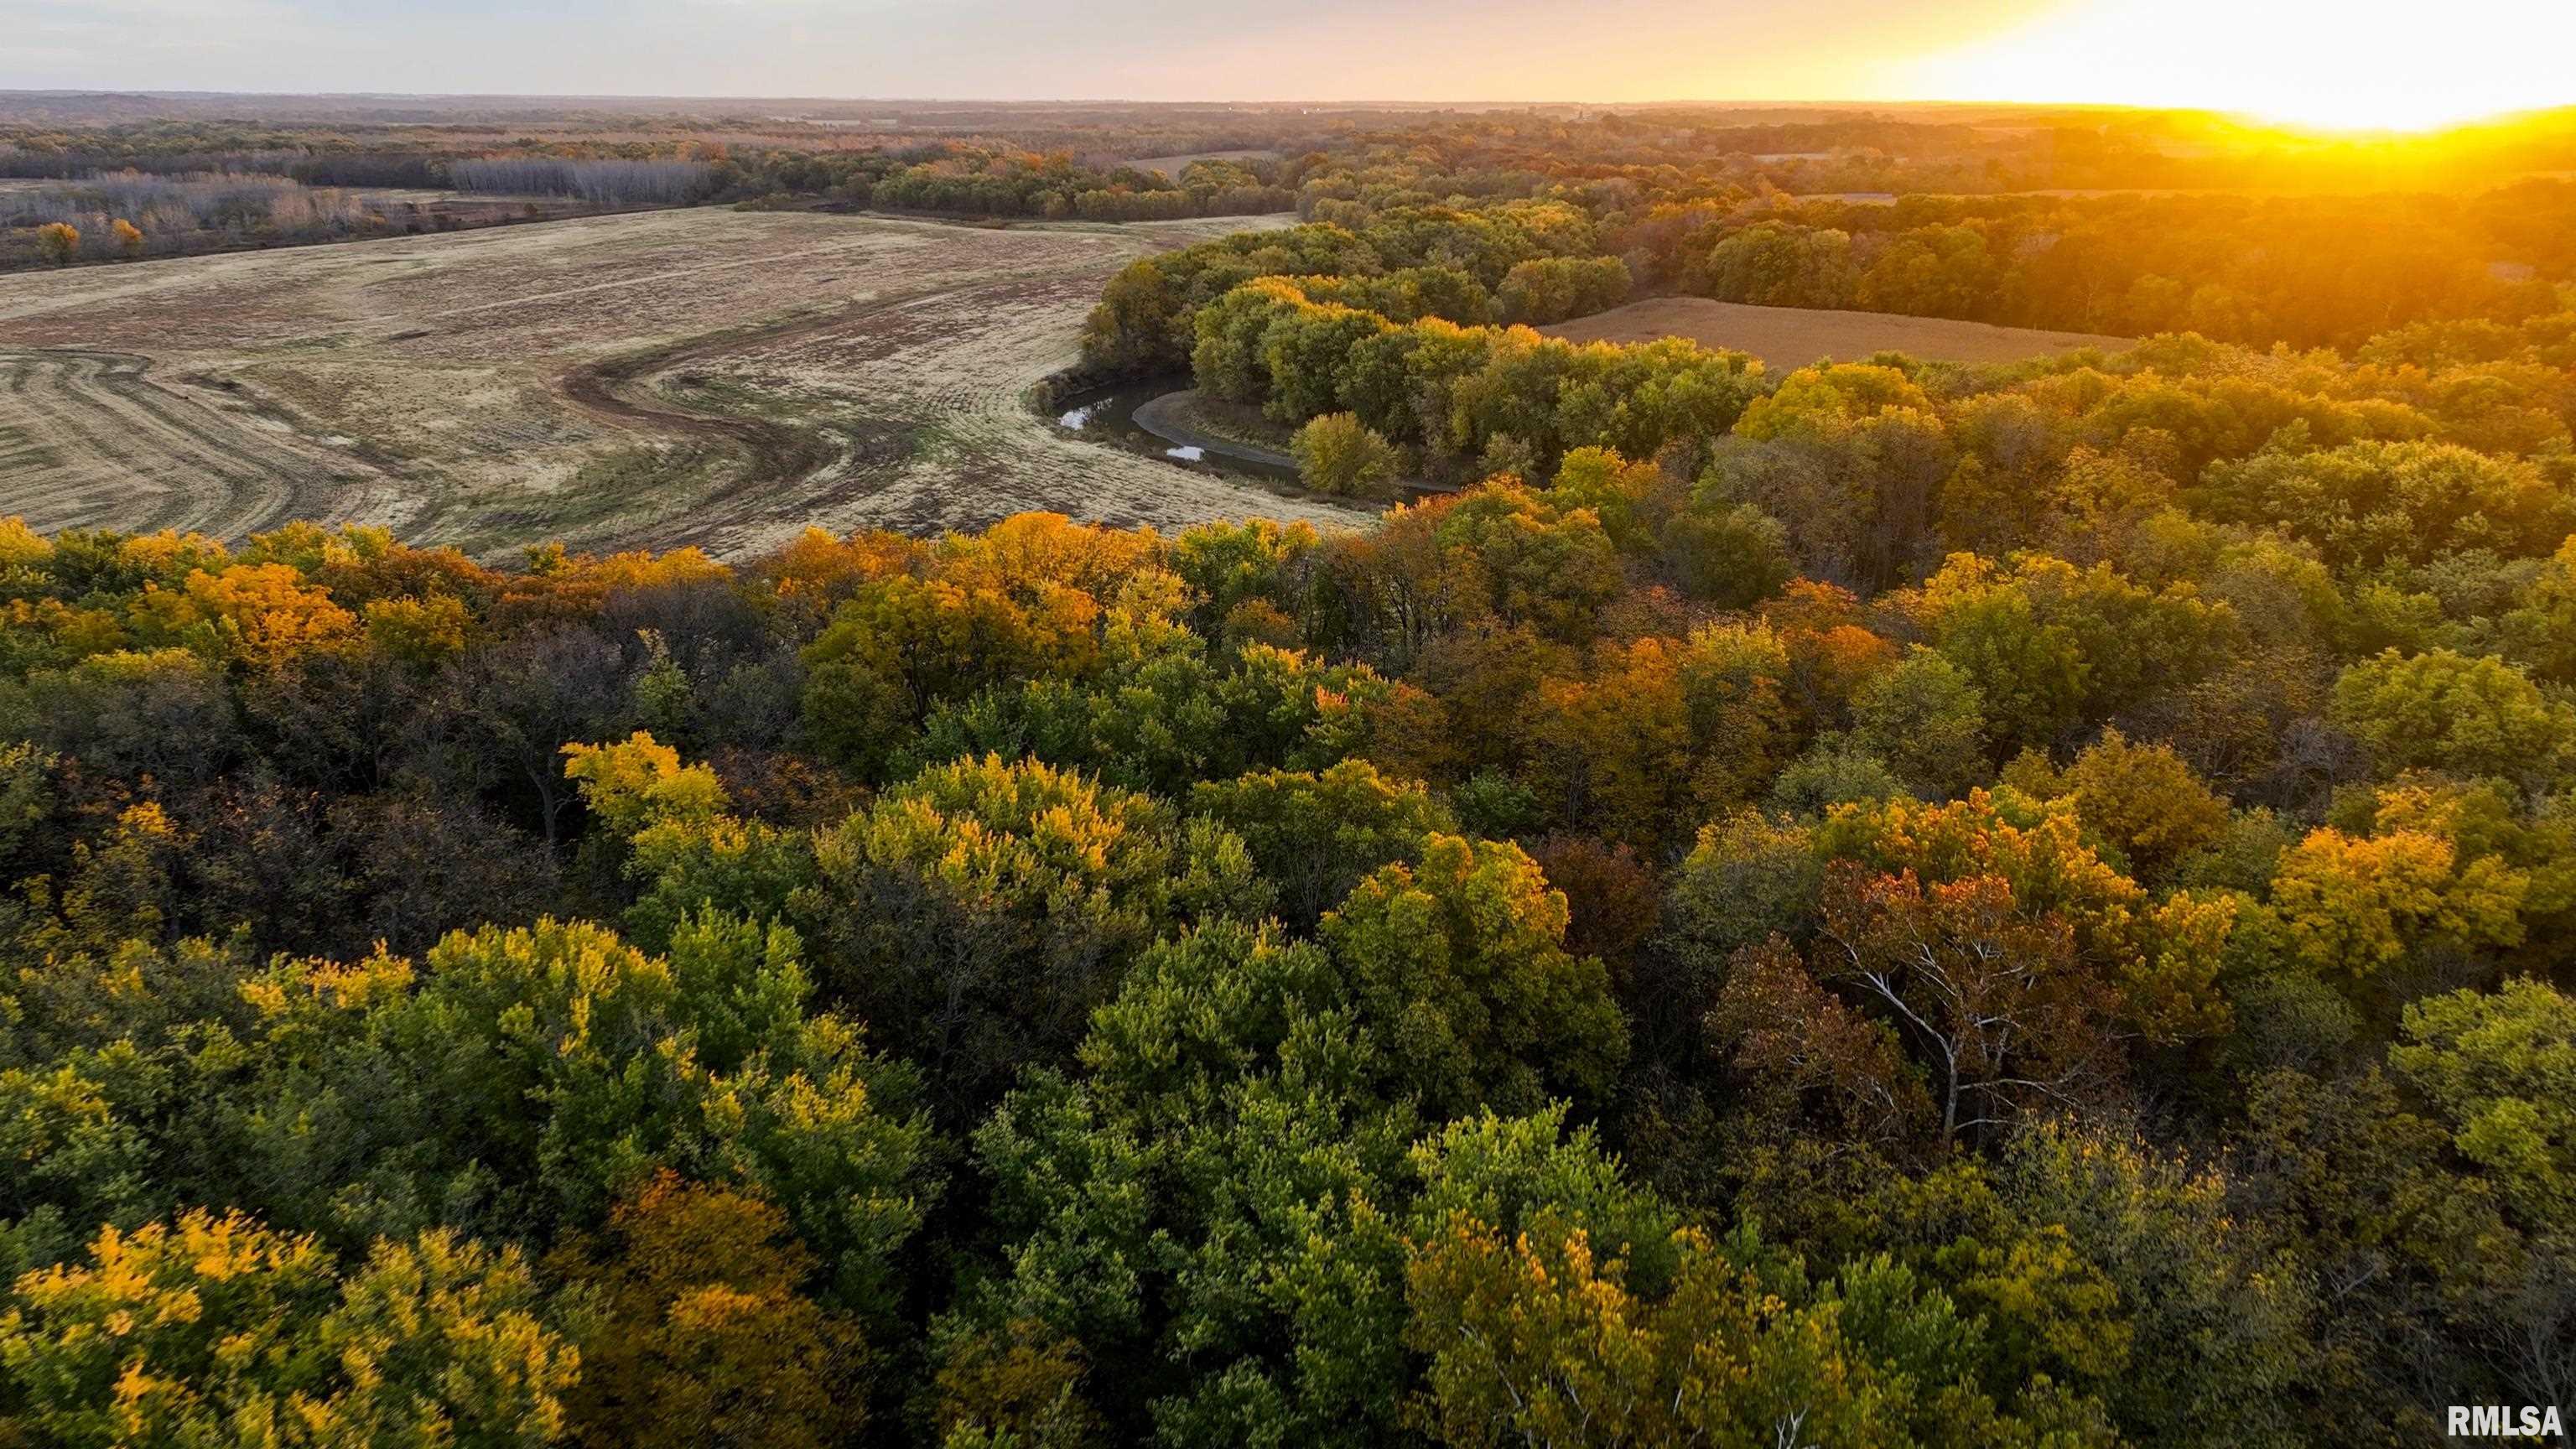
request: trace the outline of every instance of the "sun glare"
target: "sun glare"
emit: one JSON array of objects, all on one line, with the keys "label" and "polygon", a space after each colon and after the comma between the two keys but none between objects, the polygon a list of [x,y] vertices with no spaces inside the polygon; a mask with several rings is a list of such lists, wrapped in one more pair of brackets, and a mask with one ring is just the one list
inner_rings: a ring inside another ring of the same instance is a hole
[{"label": "sun glare", "polygon": [[2576,5],[2564,0],[2454,0],[2437,8],[2375,0],[2069,0],[2010,32],[1914,63],[1907,80],[1919,93],[1971,100],[2096,103],[2211,109],[2304,128],[2349,132],[2431,130],[2503,113],[2575,103]]}]

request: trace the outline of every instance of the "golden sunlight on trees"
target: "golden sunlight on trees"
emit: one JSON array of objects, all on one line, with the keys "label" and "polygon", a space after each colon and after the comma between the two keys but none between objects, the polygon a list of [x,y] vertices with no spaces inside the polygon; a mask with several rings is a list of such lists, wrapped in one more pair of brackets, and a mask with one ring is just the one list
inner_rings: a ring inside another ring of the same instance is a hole
[{"label": "golden sunlight on trees", "polygon": [[1290,449],[1297,460],[1300,481],[1311,489],[1338,496],[1370,497],[1382,495],[1395,478],[1399,460],[1384,438],[1348,413],[1316,416],[1297,431]]}]

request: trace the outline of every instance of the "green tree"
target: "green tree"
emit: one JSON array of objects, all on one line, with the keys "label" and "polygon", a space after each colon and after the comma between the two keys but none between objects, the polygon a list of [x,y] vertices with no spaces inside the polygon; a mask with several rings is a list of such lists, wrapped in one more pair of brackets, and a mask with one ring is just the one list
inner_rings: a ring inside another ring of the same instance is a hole
[{"label": "green tree", "polygon": [[1978,782],[1985,775],[1984,700],[1982,692],[1946,654],[1918,646],[1893,668],[1872,676],[1860,685],[1852,697],[1853,739],[1868,752],[1886,761],[1902,782],[1927,798],[1946,798]]},{"label": "green tree", "polygon": [[1632,283],[1627,264],[1618,257],[1549,257],[1519,262],[1504,277],[1493,298],[1506,322],[1540,326],[1602,311],[1626,301]]},{"label": "green tree", "polygon": [[2239,1221],[2260,1225],[2289,1244],[2302,1270],[2332,1294],[2332,1309],[2309,1320],[2326,1428],[2354,1443],[2398,1443],[2439,1434],[2438,1410],[2405,1387],[2409,1375],[2422,1373],[2465,1386],[2492,1383],[2500,1400],[2510,1395],[2488,1346],[2499,1341],[2548,1342],[2555,1326],[2526,1319],[2492,1333],[2526,1301],[2540,1269],[2503,1216],[2493,1182],[2474,1170],[2463,1171],[2448,1129],[2409,1107],[2390,1078],[2374,1068],[2351,1078],[2320,1080],[2295,1071],[2275,1071],[2250,1084],[2246,1128],[2232,1157],[2227,1186]]},{"label": "green tree", "polygon": [[1628,1046],[1626,1028],[1599,960],[1572,956],[1562,948],[1568,910],[1533,861],[1514,845],[1434,836],[1418,866],[1390,865],[1367,878],[1322,922],[1319,935],[1349,978],[1355,999],[1429,1113],[1446,1115],[1478,1108],[1529,1110],[1564,1092],[1595,1101],[1608,1091]]},{"label": "green tree", "polygon": [[2304,1415],[2290,1392],[2310,1369],[2312,1288],[2269,1244],[2261,1227],[2234,1218],[2224,1177],[2132,1138],[2054,1121],[2014,1140],[1997,1184],[2017,1215],[2062,1232],[2065,1246],[2107,1280],[2127,1329],[2128,1352],[2098,1386],[2124,1436],[2135,1441],[2209,1445],[2296,1445],[2307,1441]]},{"label": "green tree", "polygon": [[1346,760],[1320,772],[1263,771],[1232,780],[1201,782],[1189,796],[1192,809],[1213,817],[1241,837],[1264,875],[1279,886],[1282,917],[1297,928],[1309,927],[1369,875],[1391,863],[1418,865],[1432,836],[1455,833],[1455,822],[1422,784],[1388,779],[1366,761]]},{"label": "green tree", "polygon": [[708,766],[682,766],[677,752],[639,730],[626,741],[603,745],[567,744],[564,771],[623,854],[622,873],[637,885],[638,895],[622,921],[635,943],[649,951],[666,950],[687,917],[716,909],[750,919],[779,919],[795,892],[811,883],[815,870],[812,836],[734,815],[722,784]]},{"label": "green tree", "polygon": [[1137,953],[1173,926],[1219,918],[1260,919],[1273,897],[1242,841],[1207,819],[1187,820],[1151,797],[1099,785],[1078,773],[987,757],[928,770],[815,840],[819,882],[792,904],[817,943],[825,987],[862,1011],[906,1057],[923,1065],[940,1108],[956,1121],[980,1114],[1022,1066],[1064,1058]]},{"label": "green tree", "polygon": [[1698,504],[1675,514],[1665,525],[1660,541],[1662,561],[1685,593],[1727,608],[1748,608],[1773,595],[1796,574],[1787,529],[1753,503],[1728,506]]},{"label": "green tree", "polygon": [[2435,1104],[2462,1155],[2485,1170],[2523,1220],[2538,1230],[2576,1231],[2576,1002],[2538,979],[2517,978],[2493,993],[2462,991],[2422,999],[2406,1007],[2402,1042],[2391,1051],[2392,1065]]},{"label": "green tree", "polygon": [[2444,648],[2408,657],[2393,649],[2348,666],[2336,680],[2328,720],[2367,746],[2385,778],[2408,769],[2435,769],[2470,777],[2490,775],[2513,779],[2554,780],[2565,769],[2569,739],[2576,738],[2576,706],[2547,697],[2518,667],[2492,656],[2469,657]]},{"label": "green tree", "polygon": [[882,1312],[900,1276],[894,1255],[923,1215],[926,1127],[909,1103],[908,1073],[868,1051],[853,1023],[809,1011],[810,991],[793,931],[705,915],[677,930],[667,955],[646,955],[599,926],[553,922],[449,935],[419,964],[380,956],[364,963],[283,962],[243,988],[257,1015],[241,1039],[210,1042],[193,1065],[211,1084],[179,1130],[208,1199],[256,1206],[268,1220],[353,1241],[415,1233],[444,1219],[487,1236],[534,1242],[602,1225],[622,1194],[660,1169],[763,1190],[822,1259],[824,1284],[840,1306]]},{"label": "green tree", "polygon": [[2553,494],[2539,471],[2526,462],[2487,457],[2458,445],[2418,441],[2365,441],[2327,449],[2267,448],[2252,458],[2213,465],[2196,496],[2215,515],[2235,521],[2278,523],[2293,535],[2314,542],[2337,573],[2355,577],[2391,562],[2425,563],[2445,552],[2483,547],[2511,557],[2542,554],[2565,538],[2572,520],[2566,500]]},{"label": "green tree", "polygon": [[974,1137],[1007,1253],[1003,1272],[979,1283],[933,1334],[948,1392],[948,1427],[1068,1433],[1097,1418],[1123,1439],[1185,1444],[1232,1437],[1361,1446],[1392,1432],[1406,1376],[1402,1346],[1401,1235],[1385,1215],[1415,1118],[1387,1095],[1404,1077],[1337,961],[1270,928],[1218,921],[1156,946],[1140,958],[1080,1049],[1081,1080],[1032,1071]]},{"label": "green tree", "polygon": [[1387,440],[1350,413],[1330,413],[1314,417],[1297,430],[1291,445],[1301,480],[1309,488],[1329,495],[1368,497],[1381,495],[1396,479],[1400,460]]},{"label": "green tree", "polygon": [[1862,1443],[2107,1445],[2115,1439],[2096,1408],[2041,1379],[2013,1383],[2011,1400],[1999,1404],[1979,1382],[2005,1366],[1987,1324],[1925,1277],[1882,1258],[1849,1264],[1823,1282],[1748,1226],[1722,1239],[1677,1223],[1672,1210],[1629,1184],[1587,1133],[1560,1142],[1561,1113],[1462,1121],[1418,1146],[1413,1157],[1425,1184],[1410,1234],[1408,1343],[1429,1361],[1418,1421],[1448,1444],[1683,1444]]}]

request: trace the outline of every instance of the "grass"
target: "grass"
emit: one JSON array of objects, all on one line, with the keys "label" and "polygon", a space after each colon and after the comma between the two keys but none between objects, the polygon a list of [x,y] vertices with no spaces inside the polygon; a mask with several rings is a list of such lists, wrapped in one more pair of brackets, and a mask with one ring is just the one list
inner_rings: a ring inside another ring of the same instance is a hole
[{"label": "grass", "polygon": [[1288,451],[1297,428],[1270,418],[1257,406],[1214,398],[1194,389],[1173,405],[1173,419],[1222,440],[1258,447]]},{"label": "grass", "polygon": [[516,490],[484,496],[476,511],[485,526],[460,545],[469,554],[493,552],[537,538],[577,535],[672,497],[685,497],[709,484],[738,462],[733,449],[717,442],[692,440],[675,443],[635,443],[589,459],[557,489],[541,492]]}]

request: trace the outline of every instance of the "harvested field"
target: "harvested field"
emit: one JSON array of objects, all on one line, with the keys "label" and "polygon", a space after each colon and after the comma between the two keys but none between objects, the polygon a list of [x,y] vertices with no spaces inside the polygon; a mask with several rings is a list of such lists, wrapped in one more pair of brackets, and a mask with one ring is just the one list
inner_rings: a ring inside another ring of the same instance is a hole
[{"label": "harvested field", "polygon": [[1202,160],[1249,162],[1280,159],[1280,151],[1264,149],[1236,149],[1210,151],[1137,159],[1122,163],[1136,169],[1176,178],[1192,164]]},{"label": "harvested field", "polygon": [[156,377],[148,358],[110,353],[50,351],[0,353],[0,499],[42,498],[47,512],[28,515],[60,519],[60,526],[112,525],[138,531],[170,528],[233,538],[288,517],[345,517],[381,509],[393,502],[378,471],[347,449],[309,439],[218,386],[193,386]]},{"label": "harvested field", "polygon": [[384,524],[412,542],[453,544],[487,557],[556,536],[585,548],[698,544],[733,557],[772,547],[808,524],[937,532],[1032,509],[1163,528],[1247,513],[1347,522],[1351,510],[1084,444],[1022,407],[1023,390],[1074,359],[1076,329],[1107,275],[1133,258],[1262,220],[980,228],[870,217],[693,210],[634,214],[430,237],[82,269],[0,279],[0,513],[23,513],[32,526],[192,527],[230,538],[295,517]]},{"label": "harvested field", "polygon": [[2133,340],[2101,335],[2001,327],[1980,323],[1882,313],[1754,306],[1685,296],[1645,299],[1599,314],[1540,329],[1544,333],[1574,341],[1634,343],[1678,336],[1707,346],[1751,353],[1773,368],[1795,368],[1829,357],[1848,362],[1882,350],[1900,351],[1920,359],[1967,363],[2007,362],[2090,347],[2121,351]]}]

